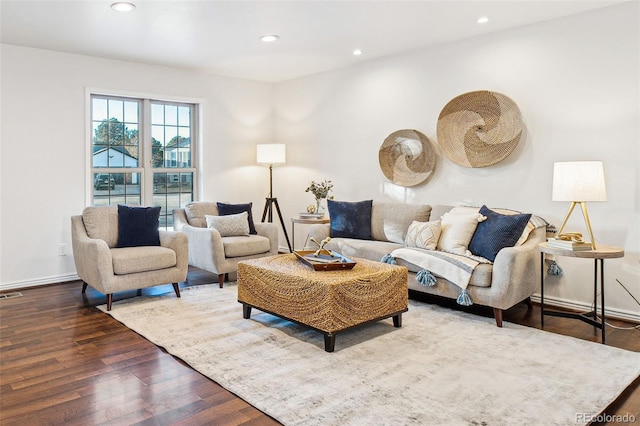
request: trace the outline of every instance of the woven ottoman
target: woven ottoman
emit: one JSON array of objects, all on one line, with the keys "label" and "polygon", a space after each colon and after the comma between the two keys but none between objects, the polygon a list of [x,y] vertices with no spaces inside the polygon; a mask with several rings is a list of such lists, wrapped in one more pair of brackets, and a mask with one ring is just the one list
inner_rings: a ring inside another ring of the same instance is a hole
[{"label": "woven ottoman", "polygon": [[238,300],[243,306],[243,318],[250,318],[252,308],[304,325],[323,333],[326,352],[334,352],[336,333],[352,328],[365,323],[393,317],[394,327],[401,327],[402,313],[407,311],[408,303],[407,269],[404,267],[355,258],[356,264],[351,270],[317,271],[305,264],[292,253],[238,262]]}]

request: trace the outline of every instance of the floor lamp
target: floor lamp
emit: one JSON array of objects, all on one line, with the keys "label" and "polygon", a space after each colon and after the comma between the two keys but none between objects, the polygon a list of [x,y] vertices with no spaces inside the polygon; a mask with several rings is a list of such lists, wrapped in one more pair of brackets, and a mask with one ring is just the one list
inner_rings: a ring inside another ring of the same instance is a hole
[{"label": "floor lamp", "polygon": [[552,196],[552,201],[568,201],[572,203],[558,231],[558,235],[561,234],[575,206],[580,203],[584,218],[591,240],[592,249],[596,251],[596,244],[587,210],[586,201],[606,201],[606,190],[603,166],[602,161],[579,161],[575,162],[558,162],[554,163],[553,185]]},{"label": "floor lamp", "polygon": [[273,167],[285,163],[286,159],[286,144],[258,144],[256,159],[257,163],[269,167],[269,194],[266,200],[261,222],[265,222],[265,218],[270,223],[273,219],[273,210],[274,206],[278,215],[287,243],[290,252],[293,252],[286,228],[278,203],[277,198],[273,197],[273,186],[272,177]]}]

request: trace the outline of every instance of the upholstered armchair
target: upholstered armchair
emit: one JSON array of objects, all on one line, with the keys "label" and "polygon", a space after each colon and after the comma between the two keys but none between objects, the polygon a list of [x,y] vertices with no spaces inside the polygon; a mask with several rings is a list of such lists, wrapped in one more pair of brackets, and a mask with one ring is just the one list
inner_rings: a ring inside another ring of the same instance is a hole
[{"label": "upholstered armchair", "polygon": [[[191,202],[181,209],[175,209],[173,213],[175,230],[184,232],[188,236],[189,252],[189,264],[193,266],[213,273],[218,275],[220,289],[230,273],[236,272],[239,261],[278,254],[278,235],[277,226],[272,223],[253,223],[252,216],[245,216],[255,229],[249,230],[256,233],[233,232],[211,223],[213,219],[221,219],[226,216],[220,214],[218,206],[238,211],[238,207],[242,206],[247,212],[251,212],[251,204],[239,205],[234,205],[211,202]],[[206,215],[209,221],[212,226],[208,228]]]},{"label": "upholstered armchair", "polygon": [[180,297],[178,282],[186,280],[188,268],[188,246],[187,237],[184,233],[171,231],[158,231],[159,245],[147,245],[119,247],[119,219],[118,206],[94,206],[85,208],[82,215],[72,216],[72,246],[77,273],[83,282],[82,294],[89,285],[107,296],[107,310],[111,310],[114,292],[140,289],[168,283],[172,283],[176,296]]}]

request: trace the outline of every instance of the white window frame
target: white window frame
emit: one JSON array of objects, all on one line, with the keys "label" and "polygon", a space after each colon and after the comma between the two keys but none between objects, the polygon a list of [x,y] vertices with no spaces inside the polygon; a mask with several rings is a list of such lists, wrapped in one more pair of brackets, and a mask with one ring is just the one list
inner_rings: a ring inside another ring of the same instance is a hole
[{"label": "white window frame", "polygon": [[[85,137],[85,205],[92,205],[94,198],[92,150],[93,133],[92,118],[92,96],[101,96],[125,99],[140,100],[142,113],[140,117],[139,134],[140,160],[137,168],[125,168],[109,169],[114,173],[140,173],[142,182],[141,189],[141,204],[150,206],[153,202],[153,173],[171,173],[180,172],[193,173],[193,197],[194,201],[201,199],[201,166],[200,162],[203,136],[203,118],[204,102],[203,98],[179,97],[146,93],[117,91],[105,89],[87,87],[85,91],[85,124],[86,128]],[[154,101],[172,104],[190,104],[194,106],[191,116],[191,167],[178,169],[161,167],[152,168],[151,119],[151,105]],[[152,178],[145,178],[148,173]]]}]

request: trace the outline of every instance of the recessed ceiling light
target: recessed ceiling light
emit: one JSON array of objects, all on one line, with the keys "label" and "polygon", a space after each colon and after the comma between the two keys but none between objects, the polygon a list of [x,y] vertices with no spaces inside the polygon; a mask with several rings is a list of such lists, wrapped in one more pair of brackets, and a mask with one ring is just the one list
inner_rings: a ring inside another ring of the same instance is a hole
[{"label": "recessed ceiling light", "polygon": [[485,16],[481,17],[480,17],[475,21],[479,24],[483,24],[488,22],[489,20],[489,18]]},{"label": "recessed ceiling light", "polygon": [[363,53],[361,49],[354,49],[352,53],[357,56],[362,55],[362,53]]},{"label": "recessed ceiling light", "polygon": [[116,2],[111,5],[111,8],[116,11],[121,12],[126,12],[133,11],[136,7],[134,4],[126,2]]},{"label": "recessed ceiling light", "polygon": [[268,43],[277,41],[279,38],[279,36],[277,35],[264,35],[260,37],[261,42],[262,41]]}]

